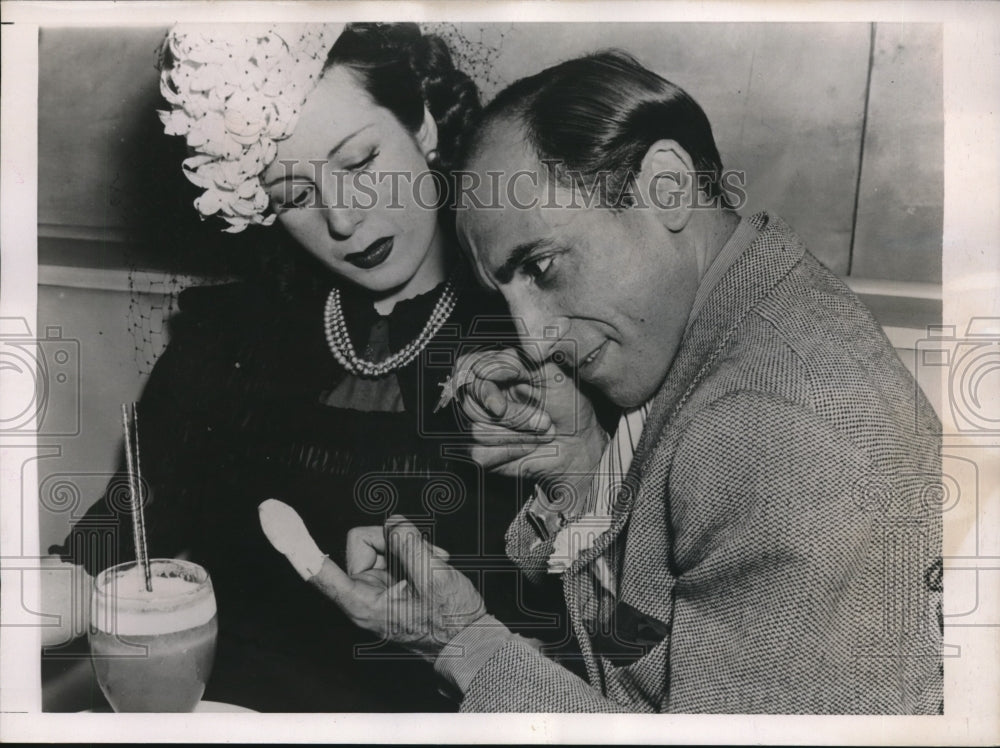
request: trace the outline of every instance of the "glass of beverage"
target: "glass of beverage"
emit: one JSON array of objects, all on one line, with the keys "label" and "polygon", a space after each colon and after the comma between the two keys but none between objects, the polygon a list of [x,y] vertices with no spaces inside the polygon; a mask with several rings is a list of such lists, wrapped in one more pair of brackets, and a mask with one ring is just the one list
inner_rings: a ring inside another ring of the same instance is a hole
[{"label": "glass of beverage", "polygon": [[151,559],[152,592],[146,591],[142,568],[134,561],[106,569],[95,578],[89,636],[92,660],[98,682],[109,703],[116,712],[192,712],[200,701],[213,664],[218,626],[215,597],[210,577],[204,568],[191,562],[167,559]]}]

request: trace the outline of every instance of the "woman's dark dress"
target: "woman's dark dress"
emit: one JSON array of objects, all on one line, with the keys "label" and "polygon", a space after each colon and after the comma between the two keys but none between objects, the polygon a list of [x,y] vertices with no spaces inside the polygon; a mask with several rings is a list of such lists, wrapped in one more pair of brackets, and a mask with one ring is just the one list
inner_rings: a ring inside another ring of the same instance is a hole
[{"label": "woman's dark dress", "polygon": [[[557,591],[525,588],[503,552],[503,535],[522,498],[514,482],[487,475],[465,456],[466,438],[453,406],[433,414],[444,379],[461,350],[512,335],[502,311],[475,285],[462,286],[456,311],[418,359],[379,383],[353,381],[331,356],[322,327],[326,288],[288,302],[275,292],[248,283],[185,290],[172,329],[172,341],[152,372],[139,408],[143,474],[150,487],[146,512],[151,557],[172,556],[183,551],[211,572],[218,603],[220,632],[216,665],[204,698],[266,711],[436,711],[456,708],[440,691],[431,667],[352,625],[337,608],[298,576],[289,563],[269,545],[259,526],[257,505],[272,496],[295,506],[323,550],[342,563],[347,530],[353,526],[381,524],[390,513],[406,514],[471,577],[484,594],[489,610],[523,633],[551,640],[566,638],[563,626],[553,614],[561,597]],[[94,572],[134,556],[126,499],[120,479],[72,530],[63,547],[50,549]],[[380,317],[362,298],[344,292],[344,308],[352,338],[395,352],[417,337],[441,294],[441,288],[398,304],[388,317]]]}]

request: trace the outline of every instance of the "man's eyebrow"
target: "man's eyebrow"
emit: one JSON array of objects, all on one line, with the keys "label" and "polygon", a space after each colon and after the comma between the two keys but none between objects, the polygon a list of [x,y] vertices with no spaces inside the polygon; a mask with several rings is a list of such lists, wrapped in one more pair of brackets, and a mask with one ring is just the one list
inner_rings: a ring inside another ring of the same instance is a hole
[{"label": "man's eyebrow", "polygon": [[[373,123],[364,126],[346,136],[333,146],[326,156],[326,160],[333,158],[340,149],[356,136],[375,125]],[[263,187],[268,188],[282,181],[295,178],[295,175],[287,172],[287,169],[285,174],[274,179],[266,183]]]},{"label": "man's eyebrow", "polygon": [[545,238],[541,238],[520,244],[512,249],[504,263],[494,274],[497,280],[501,284],[506,284],[511,281],[515,272],[523,263],[526,257],[538,248],[552,246],[551,240]]}]

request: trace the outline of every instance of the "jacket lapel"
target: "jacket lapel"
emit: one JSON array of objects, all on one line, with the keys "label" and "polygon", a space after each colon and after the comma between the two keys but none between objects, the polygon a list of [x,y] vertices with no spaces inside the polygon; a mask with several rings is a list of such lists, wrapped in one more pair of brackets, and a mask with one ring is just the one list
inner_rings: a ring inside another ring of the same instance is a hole
[{"label": "jacket lapel", "polygon": [[612,524],[608,531],[574,562],[566,573],[575,576],[581,574],[592,561],[606,552],[624,530],[637,504],[646,506],[629,535],[649,534],[651,543],[637,542],[628,544],[640,550],[643,557],[635,563],[626,563],[627,549],[608,554],[617,577],[623,580],[618,595],[622,600],[636,575],[647,578],[657,573],[656,566],[666,564],[669,552],[665,542],[670,536],[663,504],[667,489],[667,474],[677,435],[670,433],[670,424],[689,394],[712,367],[716,358],[740,323],[774,288],[802,258],[805,248],[784,221],[777,217],[759,214],[761,232],[722,278],[710,294],[697,317],[691,321],[670,370],[654,399],[631,465],[613,509]]}]

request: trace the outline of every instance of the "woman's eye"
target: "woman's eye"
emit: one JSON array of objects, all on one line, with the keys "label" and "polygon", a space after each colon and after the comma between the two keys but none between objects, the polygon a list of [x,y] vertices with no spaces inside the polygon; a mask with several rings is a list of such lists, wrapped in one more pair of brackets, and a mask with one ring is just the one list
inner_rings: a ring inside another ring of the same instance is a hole
[{"label": "woman's eye", "polygon": [[309,204],[310,201],[313,194],[313,187],[307,187],[294,195],[290,203],[291,207],[299,208],[304,207]]},{"label": "woman's eye", "polygon": [[371,165],[371,164],[378,155],[378,151],[373,149],[365,158],[358,162],[347,166],[347,170],[354,171],[358,171],[366,168]]},{"label": "woman's eye", "polygon": [[301,187],[286,197],[278,203],[277,208],[278,212],[305,207],[311,204],[313,196],[314,190],[313,186],[309,186]]},{"label": "woman's eye", "polygon": [[552,256],[547,256],[526,261],[523,267],[527,275],[534,280],[542,278],[551,266],[553,262]]}]

